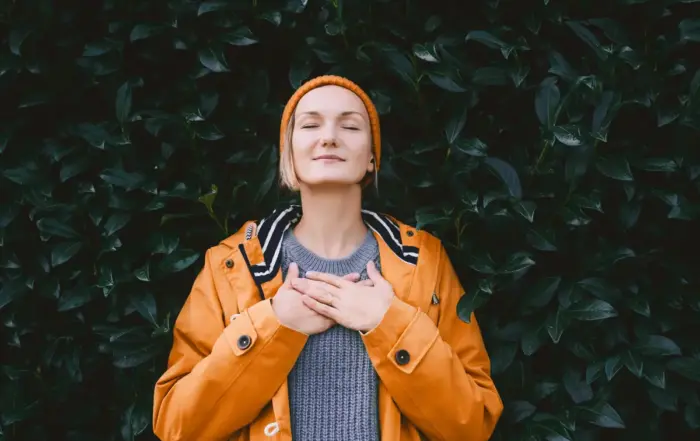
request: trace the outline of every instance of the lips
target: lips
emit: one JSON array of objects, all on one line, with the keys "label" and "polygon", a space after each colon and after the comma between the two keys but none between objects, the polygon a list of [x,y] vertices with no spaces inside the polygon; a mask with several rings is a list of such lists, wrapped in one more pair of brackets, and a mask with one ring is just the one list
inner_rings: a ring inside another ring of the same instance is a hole
[{"label": "lips", "polygon": [[316,160],[332,160],[343,161],[345,160],[339,157],[340,156],[332,155],[322,155],[317,157],[313,159]]}]

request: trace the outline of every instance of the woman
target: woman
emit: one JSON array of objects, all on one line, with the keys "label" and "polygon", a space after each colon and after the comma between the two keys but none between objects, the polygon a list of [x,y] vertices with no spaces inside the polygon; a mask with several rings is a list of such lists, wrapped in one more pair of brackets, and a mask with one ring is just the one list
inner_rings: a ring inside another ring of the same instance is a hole
[{"label": "woman", "polygon": [[377,111],[368,96],[355,84],[341,77],[321,76],[306,83],[291,97],[282,116],[280,174],[283,185],[301,193],[301,205],[277,210],[259,222],[248,221],[238,232],[207,251],[204,265],[175,324],[173,345],[166,371],[156,384],[153,423],[155,432],[162,441],[265,440],[325,441],[342,440],[384,441],[429,440],[480,441],[489,439],[504,407],[490,376],[490,364],[475,317],[467,324],[456,316],[456,305],[463,290],[441,242],[427,232],[418,231],[386,215],[361,209],[363,187],[375,180],[380,163],[380,131]]}]

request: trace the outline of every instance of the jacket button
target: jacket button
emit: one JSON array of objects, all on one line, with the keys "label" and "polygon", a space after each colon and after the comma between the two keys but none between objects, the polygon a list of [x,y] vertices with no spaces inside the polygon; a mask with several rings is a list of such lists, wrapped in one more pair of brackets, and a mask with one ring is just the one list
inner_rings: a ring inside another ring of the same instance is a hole
[{"label": "jacket button", "polygon": [[229,260],[226,260],[225,264],[227,268],[232,268],[234,265],[234,263],[232,259],[227,259]]},{"label": "jacket button", "polygon": [[239,349],[244,350],[250,347],[251,343],[251,339],[248,335],[243,335],[239,337],[237,341],[237,345]]},{"label": "jacket button", "polygon": [[414,231],[410,230],[408,232],[407,230],[407,234],[410,238],[411,237],[414,235]]},{"label": "jacket button", "polygon": [[400,365],[405,365],[409,363],[410,359],[410,355],[407,351],[402,349],[402,350],[397,351],[395,355],[396,362]]}]

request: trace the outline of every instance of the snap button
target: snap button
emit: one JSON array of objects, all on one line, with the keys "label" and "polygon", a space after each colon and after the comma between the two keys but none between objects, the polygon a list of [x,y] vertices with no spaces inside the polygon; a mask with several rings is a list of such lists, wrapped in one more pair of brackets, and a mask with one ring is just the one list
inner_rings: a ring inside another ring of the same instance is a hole
[{"label": "snap button", "polygon": [[396,362],[400,365],[406,365],[410,360],[410,355],[407,351],[402,349],[402,350],[397,351],[395,356]]},{"label": "snap button", "polygon": [[234,265],[234,263],[232,259],[227,259],[229,260],[226,260],[225,264],[227,268],[232,268]]},{"label": "snap button", "polygon": [[238,338],[237,345],[239,349],[244,350],[250,347],[251,343],[251,338],[247,335],[243,335]]},{"label": "snap button", "polygon": [[269,437],[271,437],[275,435],[280,431],[279,427],[279,423],[275,422],[269,424],[265,426],[264,430],[264,434]]},{"label": "snap button", "polygon": [[408,232],[407,230],[407,234],[410,238],[411,237],[414,235],[414,231],[410,230]]}]

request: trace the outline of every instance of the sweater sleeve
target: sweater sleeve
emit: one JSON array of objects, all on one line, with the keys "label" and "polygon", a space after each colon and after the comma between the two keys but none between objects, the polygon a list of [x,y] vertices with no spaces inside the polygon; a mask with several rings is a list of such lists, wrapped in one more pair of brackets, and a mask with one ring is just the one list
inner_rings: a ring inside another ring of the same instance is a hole
[{"label": "sweater sleeve", "polygon": [[396,297],[379,325],[362,337],[378,374],[401,411],[430,441],[487,441],[492,434],[503,410],[503,404],[490,375],[490,361],[475,317],[472,313],[470,324],[463,321],[457,316],[457,303],[463,292],[462,287],[444,248],[440,246],[440,274],[437,286],[441,301],[440,317],[437,327],[424,312]]},{"label": "sweater sleeve", "polygon": [[226,327],[221,318],[223,314],[218,299],[211,266],[211,252],[207,252],[204,267],[194,282],[191,292],[176,321],[173,333],[173,343],[168,362],[168,368],[155,385],[153,423],[155,433],[161,441],[227,440],[237,431],[250,424],[269,401],[290,372],[307,339],[306,335],[281,325],[273,311],[269,300],[257,303],[242,313]]}]

